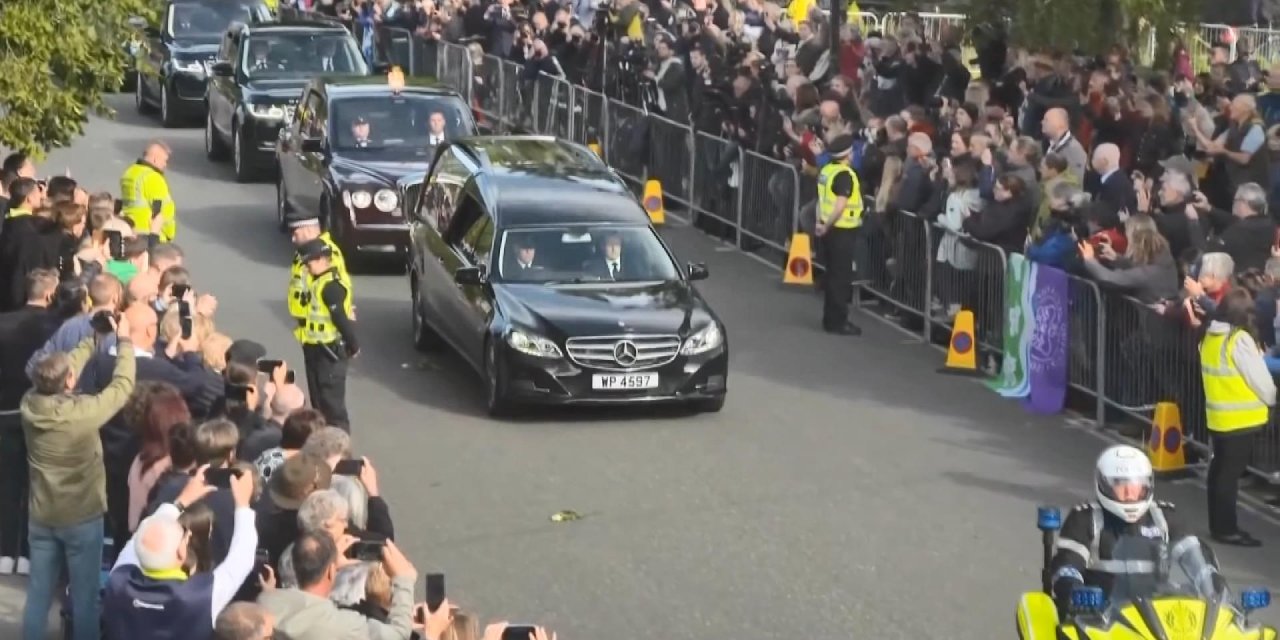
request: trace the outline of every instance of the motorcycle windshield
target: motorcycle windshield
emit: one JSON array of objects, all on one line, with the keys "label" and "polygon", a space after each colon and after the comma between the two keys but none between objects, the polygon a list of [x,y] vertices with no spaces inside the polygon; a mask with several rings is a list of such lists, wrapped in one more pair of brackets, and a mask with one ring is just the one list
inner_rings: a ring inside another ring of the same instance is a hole
[{"label": "motorcycle windshield", "polygon": [[1111,566],[1115,577],[1109,599],[1112,608],[1122,607],[1136,599],[1179,595],[1206,599],[1221,598],[1223,602],[1228,600],[1227,588],[1210,550],[1198,538],[1191,536],[1167,543],[1162,540],[1133,536],[1121,536],[1113,549]]}]

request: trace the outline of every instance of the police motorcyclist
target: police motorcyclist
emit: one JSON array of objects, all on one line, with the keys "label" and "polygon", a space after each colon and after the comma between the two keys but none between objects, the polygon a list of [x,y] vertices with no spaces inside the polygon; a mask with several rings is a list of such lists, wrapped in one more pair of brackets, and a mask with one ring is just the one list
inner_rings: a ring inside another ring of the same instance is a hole
[{"label": "police motorcyclist", "polygon": [[1071,592],[1075,587],[1085,585],[1101,587],[1109,596],[1116,573],[1134,573],[1134,564],[1113,563],[1112,555],[1120,537],[1134,537],[1161,541],[1173,548],[1187,535],[1178,520],[1172,503],[1154,501],[1154,472],[1145,452],[1131,446],[1117,445],[1105,450],[1097,460],[1095,474],[1097,501],[1077,505],[1068,515],[1061,529],[1049,570],[1052,594],[1060,610],[1065,612],[1069,608]]}]

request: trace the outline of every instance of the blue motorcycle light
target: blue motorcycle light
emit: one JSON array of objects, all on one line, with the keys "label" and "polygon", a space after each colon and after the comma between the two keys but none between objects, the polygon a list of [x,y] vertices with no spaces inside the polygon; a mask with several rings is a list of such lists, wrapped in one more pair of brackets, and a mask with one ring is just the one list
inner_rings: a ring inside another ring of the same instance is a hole
[{"label": "blue motorcycle light", "polygon": [[1104,608],[1105,602],[1105,595],[1103,591],[1100,587],[1087,586],[1080,586],[1073,589],[1070,597],[1072,610],[1079,612],[1095,612],[1100,611]]},{"label": "blue motorcycle light", "polygon": [[1246,612],[1248,612],[1268,607],[1271,603],[1271,593],[1269,589],[1265,588],[1249,588],[1241,591],[1241,608]]},{"label": "blue motorcycle light", "polygon": [[1060,509],[1052,506],[1041,506],[1037,508],[1037,527],[1042,531],[1056,531],[1060,529],[1062,525],[1062,518]]}]

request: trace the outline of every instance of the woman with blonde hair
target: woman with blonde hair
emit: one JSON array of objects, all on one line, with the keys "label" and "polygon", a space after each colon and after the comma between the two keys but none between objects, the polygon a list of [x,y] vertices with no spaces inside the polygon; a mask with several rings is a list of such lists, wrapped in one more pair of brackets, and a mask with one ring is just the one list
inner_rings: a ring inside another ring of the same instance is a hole
[{"label": "woman with blonde hair", "polygon": [[222,333],[212,332],[201,343],[201,352],[202,360],[206,368],[215,373],[222,374],[227,365],[226,353],[234,342],[230,337]]},{"label": "woman with blonde hair", "polygon": [[1157,229],[1155,221],[1151,216],[1141,214],[1131,216],[1125,223],[1126,253],[1118,257],[1108,244],[1102,244],[1096,247],[1091,242],[1082,242],[1079,246],[1086,270],[1094,279],[1118,288],[1148,304],[1178,297],[1178,269],[1167,242]]}]

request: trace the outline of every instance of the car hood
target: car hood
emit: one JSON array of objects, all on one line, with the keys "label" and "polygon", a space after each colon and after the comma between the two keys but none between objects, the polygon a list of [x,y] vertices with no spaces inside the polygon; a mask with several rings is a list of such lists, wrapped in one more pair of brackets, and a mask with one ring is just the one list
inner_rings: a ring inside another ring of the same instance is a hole
[{"label": "car hood", "polygon": [[308,78],[300,77],[298,78],[258,79],[249,81],[244,86],[245,92],[282,100],[299,100],[302,90],[308,82]]},{"label": "car hood", "polygon": [[220,44],[218,39],[211,40],[207,41],[199,39],[172,41],[171,53],[176,57],[199,59],[212,58],[216,56],[219,50]]},{"label": "car hood", "polygon": [[684,280],[655,283],[552,285],[513,283],[494,283],[495,294],[509,321],[519,326],[526,326],[558,341],[573,336],[605,336],[631,333],[640,334],[673,334],[686,338],[692,329],[700,329],[715,318],[694,288]]},{"label": "car hood", "polygon": [[430,161],[405,161],[386,159],[354,158],[335,155],[331,165],[335,177],[340,183],[366,184],[371,183],[384,184],[389,187],[395,187],[400,178],[410,174],[424,172],[428,167]]}]

